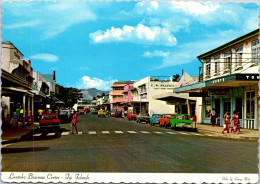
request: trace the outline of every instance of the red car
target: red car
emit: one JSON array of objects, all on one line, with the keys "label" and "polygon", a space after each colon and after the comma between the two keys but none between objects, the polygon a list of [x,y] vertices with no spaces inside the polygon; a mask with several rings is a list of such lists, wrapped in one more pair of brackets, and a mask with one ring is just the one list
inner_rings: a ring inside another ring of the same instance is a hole
[{"label": "red car", "polygon": [[40,130],[42,130],[46,128],[55,128],[59,130],[60,128],[60,121],[58,117],[57,113],[44,113],[41,118],[39,122]]},{"label": "red car", "polygon": [[174,115],[175,114],[163,114],[163,115],[160,119],[159,117],[159,121],[160,127],[163,127],[163,125],[166,129],[169,125],[170,127],[170,120],[173,119]]},{"label": "red car", "polygon": [[127,115],[127,119],[130,121],[131,120],[136,120],[137,114],[135,113],[128,113]]}]

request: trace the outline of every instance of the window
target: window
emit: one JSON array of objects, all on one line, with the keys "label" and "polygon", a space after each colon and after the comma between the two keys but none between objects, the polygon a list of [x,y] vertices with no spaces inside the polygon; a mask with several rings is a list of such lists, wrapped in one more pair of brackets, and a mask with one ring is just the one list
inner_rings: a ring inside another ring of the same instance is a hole
[{"label": "window", "polygon": [[205,117],[208,118],[210,117],[211,105],[211,100],[207,99],[209,100],[205,100]]},{"label": "window", "polygon": [[123,95],[116,95],[118,96],[114,96],[114,99],[123,99]]},{"label": "window", "polygon": [[220,71],[220,55],[218,55],[214,57],[215,65],[215,74],[219,73]]},{"label": "window", "polygon": [[210,60],[211,59],[207,59],[206,62],[206,76],[210,76],[211,65]]},{"label": "window", "polygon": [[237,47],[235,50],[236,54],[235,52],[235,67],[240,66],[242,66],[242,60],[243,46],[239,46],[241,47]]},{"label": "window", "polygon": [[254,119],[254,112],[255,106],[254,108],[255,104],[255,100],[254,102],[255,98],[255,92],[251,91],[253,92],[247,92],[246,95],[246,118],[249,119]]},{"label": "window", "polygon": [[258,39],[253,41],[252,41],[251,45],[252,59],[252,63],[259,63],[259,40]]},{"label": "window", "polygon": [[228,51],[224,53],[224,70],[230,69],[231,56],[231,52],[229,51]]},{"label": "window", "polygon": [[124,87],[114,87],[114,90],[124,90]]}]

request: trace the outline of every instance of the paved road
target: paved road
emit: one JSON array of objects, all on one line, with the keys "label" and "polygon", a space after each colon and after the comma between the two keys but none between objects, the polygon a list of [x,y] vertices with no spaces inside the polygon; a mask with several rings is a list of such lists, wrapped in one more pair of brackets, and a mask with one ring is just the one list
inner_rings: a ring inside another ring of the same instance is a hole
[{"label": "paved road", "polygon": [[35,132],[34,135],[28,136],[24,141],[7,145],[2,148],[2,171],[46,172],[142,172],[185,173],[258,173],[258,160],[257,156],[258,150],[258,142],[253,140],[237,140],[214,137],[199,134],[195,132],[181,131],[176,131],[155,126],[154,127],[144,123],[141,124],[134,121],[128,121],[122,118],[97,118],[97,115],[79,115],[78,122],[79,135],[68,135],[70,124],[62,124],[62,132]]}]

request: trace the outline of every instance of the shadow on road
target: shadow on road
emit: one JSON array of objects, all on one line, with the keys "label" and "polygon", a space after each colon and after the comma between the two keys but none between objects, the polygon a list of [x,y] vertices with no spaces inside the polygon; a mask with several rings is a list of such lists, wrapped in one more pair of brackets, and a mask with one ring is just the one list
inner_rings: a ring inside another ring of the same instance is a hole
[{"label": "shadow on road", "polygon": [[44,151],[49,149],[49,147],[30,147],[26,148],[2,148],[1,150],[2,154],[15,153],[20,153],[29,152]]}]

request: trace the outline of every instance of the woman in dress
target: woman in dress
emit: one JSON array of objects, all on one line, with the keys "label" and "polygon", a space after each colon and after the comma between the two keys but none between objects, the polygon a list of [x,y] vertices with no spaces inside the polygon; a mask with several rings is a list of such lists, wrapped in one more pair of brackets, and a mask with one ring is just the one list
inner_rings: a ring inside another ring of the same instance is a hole
[{"label": "woman in dress", "polygon": [[72,118],[71,127],[71,134],[74,134],[74,127],[76,131],[76,134],[78,134],[77,125],[77,114],[75,110]]},{"label": "woman in dress", "polygon": [[211,123],[213,127],[214,127],[214,126],[216,123],[216,112],[214,108],[213,108],[210,114],[211,116]]},{"label": "woman in dress", "polygon": [[226,113],[224,115],[224,127],[222,131],[223,135],[226,130],[228,134],[229,132],[230,118],[230,114],[227,110]]},{"label": "woman in dress", "polygon": [[231,121],[233,121],[233,129],[230,131],[234,131],[232,132],[237,134],[240,132],[238,130],[239,126],[238,128],[239,124],[239,112],[235,111],[234,111]]}]

